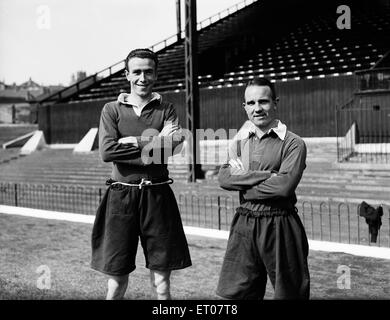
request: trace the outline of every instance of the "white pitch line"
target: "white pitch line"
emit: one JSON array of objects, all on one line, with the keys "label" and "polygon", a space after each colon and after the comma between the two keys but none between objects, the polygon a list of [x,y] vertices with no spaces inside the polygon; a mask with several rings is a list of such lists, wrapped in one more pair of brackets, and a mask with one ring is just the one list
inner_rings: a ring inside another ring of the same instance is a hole
[{"label": "white pitch line", "polygon": [[390,259],[390,248],[372,246],[351,244],[340,243],[324,241],[313,240],[309,240],[309,246],[310,250],[314,250],[332,252],[341,252],[348,253],[353,255],[378,258],[387,259]]},{"label": "white pitch line", "polygon": [[[390,260],[390,248],[352,244],[348,244],[333,242],[313,240],[309,240],[309,250],[333,252],[341,252],[359,256],[372,257]],[[37,209],[0,205],[0,213],[14,215],[55,220],[77,222],[93,224],[95,217],[94,215],[89,215],[52,211]],[[229,235],[229,231],[210,229],[188,226],[184,226],[184,230],[187,235],[201,236],[227,240]]]},{"label": "white pitch line", "polygon": [[220,230],[214,229],[209,229],[197,227],[188,226],[184,226],[184,230],[186,234],[191,235],[202,236],[207,237],[227,240],[229,235],[229,231]]},{"label": "white pitch line", "polygon": [[64,221],[79,222],[93,224],[95,217],[94,215],[90,215],[70,213],[44,210],[20,207],[0,205],[0,213],[23,216],[39,218],[59,220]]}]

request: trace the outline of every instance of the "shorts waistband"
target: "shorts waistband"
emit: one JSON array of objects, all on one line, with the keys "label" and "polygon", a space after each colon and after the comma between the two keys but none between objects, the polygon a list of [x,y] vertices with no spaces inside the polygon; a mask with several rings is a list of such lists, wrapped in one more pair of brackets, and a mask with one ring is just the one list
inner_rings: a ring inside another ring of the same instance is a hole
[{"label": "shorts waistband", "polygon": [[112,186],[113,185],[121,185],[131,187],[137,187],[141,189],[146,186],[150,186],[166,184],[171,184],[173,183],[173,179],[169,178],[154,178],[150,179],[144,178],[133,181],[127,182],[122,182],[116,181],[110,178],[106,181],[106,185]]},{"label": "shorts waistband", "polygon": [[240,215],[252,217],[263,217],[282,216],[286,216],[298,211],[297,210],[296,208],[290,209],[272,208],[264,210],[258,211],[256,211],[241,207],[236,208],[236,212],[240,214]]}]

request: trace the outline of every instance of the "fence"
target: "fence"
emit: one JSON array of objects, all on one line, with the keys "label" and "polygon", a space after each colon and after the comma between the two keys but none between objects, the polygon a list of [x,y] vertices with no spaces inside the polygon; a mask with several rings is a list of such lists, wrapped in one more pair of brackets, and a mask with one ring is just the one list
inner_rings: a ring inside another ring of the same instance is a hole
[{"label": "fence", "polygon": [[[355,244],[372,245],[384,247],[390,247],[390,212],[385,208],[381,226],[376,243],[370,243],[370,237],[367,225],[363,217],[358,216],[357,204],[327,201],[317,202],[304,200],[297,203],[299,215],[304,225],[309,239]],[[106,189],[91,187],[33,184],[6,183],[2,182],[0,186],[0,204],[7,205],[94,215]],[[184,225],[223,230],[228,230],[239,200],[235,196],[198,194],[178,192],[176,196]]]},{"label": "fence", "polygon": [[[383,72],[376,71],[371,73],[364,73],[357,79],[361,82],[360,89],[349,102],[340,107],[336,107],[336,128],[337,140],[338,162],[378,163],[390,163],[390,76],[390,69],[388,69],[385,78]],[[370,81],[366,80],[367,75]]]}]

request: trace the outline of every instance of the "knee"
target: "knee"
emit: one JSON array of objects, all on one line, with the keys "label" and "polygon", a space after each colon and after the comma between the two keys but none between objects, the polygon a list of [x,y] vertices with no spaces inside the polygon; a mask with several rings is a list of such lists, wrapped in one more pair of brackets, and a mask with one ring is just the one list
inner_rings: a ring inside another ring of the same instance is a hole
[{"label": "knee", "polygon": [[125,276],[110,276],[108,283],[109,287],[114,288],[112,289],[121,288],[127,285],[128,281],[128,275],[123,275]]}]

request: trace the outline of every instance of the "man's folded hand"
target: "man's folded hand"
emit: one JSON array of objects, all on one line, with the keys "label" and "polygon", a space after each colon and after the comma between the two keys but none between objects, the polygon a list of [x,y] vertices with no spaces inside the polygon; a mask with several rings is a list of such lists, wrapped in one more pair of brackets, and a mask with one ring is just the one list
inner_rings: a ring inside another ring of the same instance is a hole
[{"label": "man's folded hand", "polygon": [[180,126],[173,124],[169,124],[165,126],[164,127],[161,132],[160,132],[158,136],[160,137],[165,136],[169,136],[173,134],[181,129]]},{"label": "man's folded hand", "polygon": [[119,139],[118,142],[118,143],[125,144],[131,144],[135,146],[138,146],[138,143],[136,137],[132,136],[127,136],[129,137],[124,137]]}]

